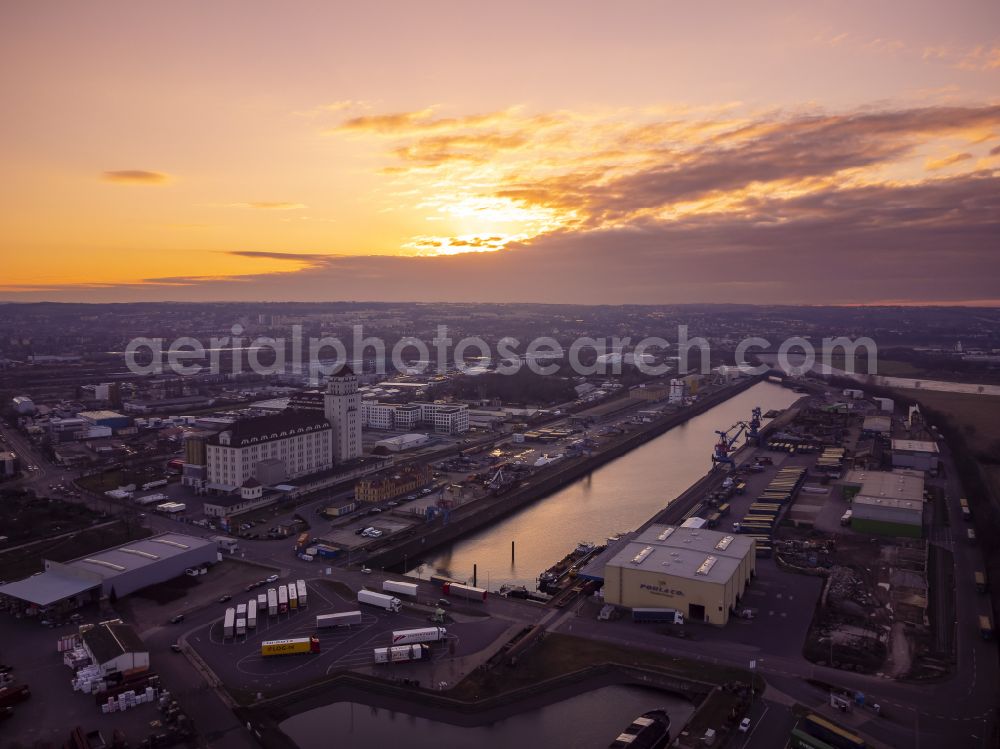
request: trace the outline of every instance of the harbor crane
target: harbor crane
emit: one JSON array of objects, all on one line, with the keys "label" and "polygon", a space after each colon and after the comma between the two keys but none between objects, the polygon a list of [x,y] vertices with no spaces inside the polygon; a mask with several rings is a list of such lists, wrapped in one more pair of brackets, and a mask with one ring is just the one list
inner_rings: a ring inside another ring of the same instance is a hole
[{"label": "harbor crane", "polygon": [[753,407],[751,419],[747,427],[747,443],[757,444],[759,439],[759,430],[761,425],[762,415],[762,409],[758,406],[754,408]]},{"label": "harbor crane", "polygon": [[736,442],[748,427],[746,422],[740,421],[725,431],[715,430],[719,436],[719,440],[715,446],[711,457],[713,466],[724,463],[735,467],[734,462],[730,455]]}]

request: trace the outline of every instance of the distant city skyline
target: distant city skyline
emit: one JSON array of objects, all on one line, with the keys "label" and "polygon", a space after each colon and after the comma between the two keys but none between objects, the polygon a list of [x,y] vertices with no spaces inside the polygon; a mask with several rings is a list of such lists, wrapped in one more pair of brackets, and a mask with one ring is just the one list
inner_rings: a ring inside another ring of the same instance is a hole
[{"label": "distant city skyline", "polygon": [[16,4],[6,9],[0,31],[0,74],[9,107],[0,124],[0,152],[7,176],[0,188],[0,301],[282,300],[491,301],[583,303],[1000,304],[1000,258],[1000,4],[976,0],[869,3],[773,1],[759,4],[720,3],[705,7],[660,3],[505,3],[501,8],[455,3],[354,5],[327,3]]}]

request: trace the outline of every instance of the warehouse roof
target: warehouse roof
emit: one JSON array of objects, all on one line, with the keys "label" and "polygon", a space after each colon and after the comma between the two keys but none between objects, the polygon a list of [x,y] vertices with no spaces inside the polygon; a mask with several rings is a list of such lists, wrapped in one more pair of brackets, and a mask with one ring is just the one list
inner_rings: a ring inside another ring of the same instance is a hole
[{"label": "warehouse roof", "polygon": [[905,499],[901,499],[889,497],[884,498],[859,495],[853,501],[854,505],[876,506],[892,508],[893,509],[922,511],[923,506],[923,502]]},{"label": "warehouse roof", "polygon": [[844,483],[856,485],[860,485],[858,496],[862,496],[886,499],[891,498],[923,502],[924,480],[918,472],[900,471],[887,472],[881,471],[865,471],[855,470],[848,473]]},{"label": "warehouse roof", "polygon": [[636,542],[665,546],[673,548],[693,550],[718,556],[734,557],[740,559],[754,553],[754,541],[750,537],[700,528],[688,528],[675,526],[651,525],[636,538]]},{"label": "warehouse roof", "polygon": [[49,570],[22,580],[0,586],[0,595],[8,596],[41,607],[45,607],[74,596],[80,595],[100,586],[101,582],[98,576],[90,580],[86,580],[64,574],[56,570]]},{"label": "warehouse roof", "polygon": [[891,444],[892,450],[897,451],[935,453],[939,452],[937,444],[932,441],[928,441],[904,439],[892,439]]},{"label": "warehouse roof", "polygon": [[891,432],[891,418],[888,416],[874,415],[865,417],[863,423],[862,427],[864,431],[875,432]]},{"label": "warehouse roof", "polygon": [[83,642],[98,664],[104,664],[126,653],[147,652],[142,640],[131,626],[123,623],[101,623],[83,632],[81,636]]},{"label": "warehouse roof", "polygon": [[213,541],[207,539],[176,533],[167,532],[144,539],[128,542],[119,546],[75,559],[64,564],[69,567],[94,573],[106,579],[128,571],[152,565],[162,560],[179,555],[189,550],[207,546],[216,547]]},{"label": "warehouse roof", "polygon": [[[717,583],[727,583],[738,570],[742,560],[735,557],[712,554],[685,548],[678,548],[634,541],[629,543],[608,563],[608,567],[618,567],[626,569],[639,569],[655,574],[663,574],[695,580],[700,579]],[[748,539],[752,545],[752,539]]]}]

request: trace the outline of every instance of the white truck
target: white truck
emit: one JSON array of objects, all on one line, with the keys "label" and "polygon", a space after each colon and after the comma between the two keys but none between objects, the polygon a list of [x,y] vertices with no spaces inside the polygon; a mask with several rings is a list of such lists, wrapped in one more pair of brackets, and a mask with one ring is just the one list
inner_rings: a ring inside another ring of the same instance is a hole
[{"label": "white truck", "polygon": [[308,603],[307,596],[307,589],[305,581],[300,579],[295,582],[297,592],[298,604],[300,608],[306,608]]},{"label": "white truck", "polygon": [[260,593],[257,597],[257,607],[259,612],[264,613],[268,608],[268,601],[266,593]]},{"label": "white truck", "polygon": [[235,608],[227,608],[225,612],[223,638],[231,638],[234,636],[235,618]]},{"label": "white truck", "polygon": [[246,630],[247,624],[245,618],[237,618],[235,624],[235,635],[240,636],[246,635]]},{"label": "white truck", "polygon": [[287,584],[287,592],[290,609],[294,610],[298,608],[298,597],[296,584],[293,582]]},{"label": "white truck", "polygon": [[245,618],[247,611],[247,604],[241,603],[236,606],[236,614],[237,618]]},{"label": "white truck", "polygon": [[276,589],[270,588],[267,592],[267,610],[269,616],[275,616],[278,612],[278,598]]},{"label": "white truck", "polygon": [[231,553],[235,552],[238,548],[238,540],[228,536],[213,536],[212,540],[216,542],[218,551],[225,551]]},{"label": "white truck", "polygon": [[288,612],[288,597],[286,585],[280,585],[277,590],[278,602],[278,613],[283,614]]},{"label": "white truck", "polygon": [[428,653],[428,646],[423,644],[412,644],[408,645],[374,649],[374,659],[375,663],[391,663],[402,662],[425,659]]},{"label": "white truck", "polygon": [[445,638],[447,631],[444,627],[427,627],[415,629],[392,631],[392,645],[395,646],[439,641]]},{"label": "white truck", "polygon": [[417,584],[398,581],[385,580],[382,585],[383,592],[416,598],[418,592],[418,588]]},{"label": "white truck", "polygon": [[247,627],[250,629],[255,629],[257,624],[257,599],[252,599],[248,602],[247,611]]},{"label": "white truck", "polygon": [[316,616],[316,628],[319,629],[339,627],[349,627],[356,624],[361,624],[362,620],[362,611],[336,613]]},{"label": "white truck", "polygon": [[359,590],[357,596],[358,602],[376,606],[386,611],[397,612],[401,610],[401,600],[395,597],[374,591],[364,590]]}]

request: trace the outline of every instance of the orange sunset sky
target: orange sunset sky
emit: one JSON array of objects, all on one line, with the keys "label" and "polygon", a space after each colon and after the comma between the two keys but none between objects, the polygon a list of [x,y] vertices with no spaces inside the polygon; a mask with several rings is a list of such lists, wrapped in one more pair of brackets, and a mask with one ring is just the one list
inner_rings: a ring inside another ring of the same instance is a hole
[{"label": "orange sunset sky", "polygon": [[0,77],[5,103],[0,125],[0,300],[449,300],[582,302],[997,303],[1000,298],[1000,3],[976,0],[887,2],[772,1],[759,3],[591,2],[476,3],[198,2],[6,3],[0,13]]}]

